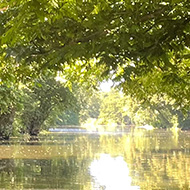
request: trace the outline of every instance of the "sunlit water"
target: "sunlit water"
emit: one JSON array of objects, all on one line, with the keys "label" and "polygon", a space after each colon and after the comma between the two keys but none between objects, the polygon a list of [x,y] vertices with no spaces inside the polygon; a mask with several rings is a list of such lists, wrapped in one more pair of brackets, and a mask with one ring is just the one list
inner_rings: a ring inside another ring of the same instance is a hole
[{"label": "sunlit water", "polygon": [[73,190],[185,190],[190,189],[190,135],[186,132],[173,133],[168,131],[155,130],[153,131],[146,131],[142,129],[138,129],[137,131],[129,133],[106,134],[70,133],[61,133],[49,134],[45,136],[41,136],[39,142],[25,142],[21,139],[15,139],[8,143],[1,142],[0,147],[0,189],[11,189],[19,190],[26,189],[31,190],[44,189],[48,190],[52,189]]}]

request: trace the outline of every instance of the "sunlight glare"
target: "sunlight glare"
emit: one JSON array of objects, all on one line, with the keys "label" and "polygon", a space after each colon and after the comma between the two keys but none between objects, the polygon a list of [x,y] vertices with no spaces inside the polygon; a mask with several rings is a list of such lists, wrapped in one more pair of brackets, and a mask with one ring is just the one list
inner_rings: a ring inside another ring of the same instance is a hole
[{"label": "sunlight glare", "polygon": [[116,190],[116,189],[120,190],[124,190],[128,189],[133,190],[139,190],[140,188],[136,186],[131,186],[132,179],[131,178],[129,175],[129,169],[127,164],[121,156],[113,158],[108,154],[101,154],[100,158],[98,160],[94,160],[91,164],[89,170],[90,168],[90,172],[94,179],[93,186],[94,189],[97,189],[98,185],[100,187],[102,187],[107,190]]},{"label": "sunlight glare", "polygon": [[147,125],[136,127],[140,129],[153,130],[155,128],[153,126],[146,124]]},{"label": "sunlight glare", "polygon": [[113,82],[110,80],[106,81],[103,81],[100,85],[100,90],[103,92],[110,92],[111,88],[112,88]]}]

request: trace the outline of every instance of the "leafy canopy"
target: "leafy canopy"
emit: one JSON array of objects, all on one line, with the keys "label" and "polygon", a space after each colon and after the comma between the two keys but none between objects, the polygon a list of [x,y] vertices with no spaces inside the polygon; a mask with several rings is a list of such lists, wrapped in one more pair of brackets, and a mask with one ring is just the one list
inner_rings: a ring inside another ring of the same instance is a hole
[{"label": "leafy canopy", "polygon": [[[111,73],[113,78],[121,84],[124,90],[130,88],[127,92],[133,94],[135,90],[134,84],[139,84],[138,88],[143,96],[152,90],[153,85],[153,92],[166,94],[175,99],[178,104],[189,105],[190,83],[190,64],[189,60],[190,54],[190,11],[190,2],[187,0],[182,1],[176,0],[158,0],[154,1],[150,0],[122,0],[118,1],[114,0],[58,0],[35,0],[31,1],[25,0],[2,0],[0,7],[0,29],[0,51],[3,60],[10,60],[14,59],[14,64],[18,67],[17,72],[22,71],[25,67],[27,77],[34,77],[33,73],[37,71],[41,72],[47,68],[63,71],[64,65],[73,63],[76,60],[87,60],[94,58],[101,60],[95,64],[105,66],[104,70],[101,74],[104,76]],[[152,83],[152,73],[157,75],[159,79]],[[86,61],[84,67],[87,71],[91,69]]]}]

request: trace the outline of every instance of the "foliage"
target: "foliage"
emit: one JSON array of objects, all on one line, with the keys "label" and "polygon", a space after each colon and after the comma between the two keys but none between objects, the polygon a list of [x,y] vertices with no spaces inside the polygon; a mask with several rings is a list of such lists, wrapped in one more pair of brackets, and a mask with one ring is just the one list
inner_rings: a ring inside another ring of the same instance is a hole
[{"label": "foliage", "polygon": [[13,126],[14,116],[15,112],[13,108],[10,110],[9,111],[9,112],[2,113],[0,116],[0,139],[4,139],[8,140],[9,138],[13,133]]},{"label": "foliage", "polygon": [[[97,86],[98,81],[95,81],[96,77],[92,74],[93,75],[87,77],[92,82],[89,86],[89,82],[81,81],[71,84],[71,88],[72,96],[74,96],[74,106],[69,107],[68,109],[63,111],[59,111],[55,110],[55,114],[52,113],[47,124],[47,126],[54,125],[52,126],[75,125],[79,125],[85,122],[90,119],[97,119],[99,115],[101,103],[101,92],[95,89],[93,83],[96,83]],[[66,78],[70,76],[67,74],[68,76],[64,75],[61,74],[58,78],[61,80],[66,81],[66,87],[71,81],[75,81],[77,80],[73,78],[71,79]],[[51,125],[51,117],[52,117],[54,121]],[[70,77],[72,77],[71,74]],[[73,77],[75,77],[74,74]]]},{"label": "foliage", "polygon": [[83,91],[86,90],[82,88],[82,89],[79,88],[78,96],[81,109],[79,115],[80,119],[80,123],[84,123],[85,122],[89,119],[97,119],[99,116],[100,112],[100,108],[102,101],[100,92],[97,91],[92,89],[87,89],[89,90]]},{"label": "foliage", "polygon": [[102,103],[100,107],[100,113],[98,117],[98,123],[101,124],[109,124],[112,120],[112,122],[117,124],[118,125],[124,125],[131,124],[131,120],[128,115],[128,113],[126,109],[127,100],[125,96],[117,91],[112,90],[111,92],[107,93],[104,94],[102,98]]},{"label": "foliage", "polygon": [[[43,76],[45,77],[41,77],[35,81],[35,83],[33,87],[29,89],[25,89],[26,96],[23,103],[24,103],[24,108],[21,117],[22,124],[26,127],[26,131],[31,135],[37,135],[40,131],[45,121],[53,114],[54,116],[59,114],[60,110],[62,112],[65,110],[69,109],[73,106],[74,108],[74,103],[75,99],[71,92],[60,83],[53,78],[51,77]],[[55,121],[56,116],[54,119],[51,116],[51,122]]]},{"label": "foliage", "polygon": [[[115,80],[122,83],[124,90],[130,87],[131,91],[127,92],[133,94],[133,91],[140,90],[137,97],[142,99],[153,89],[153,93],[163,93],[174,99],[184,110],[188,110],[189,98],[190,75],[189,50],[190,43],[189,38],[189,26],[190,18],[189,11],[190,5],[189,1],[167,0],[148,1],[124,0],[117,1],[113,0],[104,1],[100,0],[90,1],[91,0],[82,1],[66,0],[56,1],[39,0],[31,1],[26,0],[18,1],[9,1],[3,0],[0,6],[1,29],[1,46],[0,50],[2,59],[14,60],[14,65],[17,66],[16,76],[20,77],[19,73],[32,78],[38,73],[47,68],[58,70],[63,70],[65,64],[71,64],[79,59],[87,61],[83,66],[86,70],[90,70],[88,60],[94,57],[100,61],[95,64],[104,66],[103,76],[107,76],[107,74],[114,74]],[[155,78],[151,75],[155,73]],[[143,81],[145,76],[147,81]]]},{"label": "foliage", "polygon": [[[50,69],[54,75],[58,72],[65,81],[67,87],[71,89],[74,82],[79,86],[83,83],[90,88],[86,93],[81,87],[76,96],[77,102],[81,110],[80,114],[81,122],[91,118],[101,118],[103,124],[109,118],[119,124],[128,121],[128,117],[136,124],[150,123],[155,126],[164,128],[173,125],[176,121],[180,127],[185,128],[189,125],[190,85],[190,47],[189,32],[190,16],[189,12],[190,2],[186,0],[182,2],[177,0],[163,0],[150,1],[122,0],[118,1],[112,0],[105,1],[101,0],[76,0],[44,1],[35,0],[31,1],[25,0],[2,0],[0,4],[0,93],[1,116],[7,115],[12,108],[17,107],[15,103],[20,96],[10,89],[18,89],[18,84],[23,83],[29,85],[35,80],[35,86],[27,89],[23,111],[22,118],[26,126],[30,126],[32,121],[36,121],[35,126],[50,125],[59,109],[52,106],[61,101],[62,94],[57,97],[47,91],[44,77],[38,83],[35,79],[44,75]],[[99,81],[105,78],[112,78],[123,92],[131,97],[122,98],[119,94],[110,94],[102,100],[95,94],[89,99],[90,90],[96,87]],[[54,91],[58,90],[52,83],[50,89]],[[60,113],[59,119],[69,115]],[[71,117],[72,110],[67,111]],[[125,113],[122,109],[129,109]],[[35,114],[34,118],[29,113]],[[67,90],[63,86],[65,94]],[[108,104],[113,106],[107,108]],[[50,115],[49,120],[45,120]]]},{"label": "foliage", "polygon": [[18,90],[12,86],[8,86],[7,84],[1,84],[0,87],[0,112],[1,114],[5,112],[9,112],[12,108],[16,106],[16,104],[18,97],[19,93],[18,95]]},{"label": "foliage", "polygon": [[[165,75],[164,80],[163,82],[162,74],[158,71],[151,72],[147,72],[145,76],[137,77],[129,81],[126,81],[122,83],[120,83],[120,88],[122,88],[125,93],[130,95],[145,105],[146,104],[150,105],[149,104],[154,102],[155,97],[156,97],[162,101],[167,101],[165,102],[171,101],[174,107],[177,108],[179,105],[181,110],[185,112],[189,110],[189,97],[190,89],[188,84],[189,76],[185,74],[184,73],[182,77],[187,80],[185,81],[188,83],[184,84],[179,78],[179,81],[177,82],[179,75],[175,75],[174,74],[173,79],[169,79],[169,76]],[[181,69],[179,69],[180,73]]]},{"label": "foliage", "polygon": [[88,91],[86,93],[87,96],[94,94],[92,93],[96,93],[95,90],[98,90],[98,85],[99,87],[101,80],[102,82],[105,77],[103,77],[101,76],[105,69],[105,65],[96,65],[98,64],[100,60],[95,58],[87,60],[78,60],[67,63],[64,63],[63,67],[62,65],[62,70],[58,72],[58,78],[65,83],[65,85],[72,89],[74,91],[78,94],[84,93],[84,91]]},{"label": "foliage", "polygon": [[59,115],[58,114],[58,119],[56,121],[56,125],[62,126],[65,125],[80,125],[79,120],[79,112],[78,114],[75,110],[75,112],[71,110],[66,110],[65,112]]},{"label": "foliage", "polygon": [[15,114],[16,111],[20,110],[20,102],[19,104],[20,98],[20,93],[17,87],[15,86],[11,86],[10,83],[5,83],[0,85],[0,138],[7,139],[13,134],[13,125]]},{"label": "foliage", "polygon": [[105,93],[101,96],[101,101],[100,105],[99,114],[96,118],[97,119],[95,123],[97,124],[110,125],[114,123],[117,125],[126,125],[133,124],[137,126],[142,126],[148,124],[153,126],[156,128],[170,128],[175,126],[184,129],[189,129],[190,125],[189,118],[189,112],[185,113],[182,111],[180,107],[176,105],[175,101],[173,99],[166,96],[161,96],[155,95],[145,101],[140,101],[130,96],[125,96],[123,93],[116,90],[111,90],[109,93]]}]

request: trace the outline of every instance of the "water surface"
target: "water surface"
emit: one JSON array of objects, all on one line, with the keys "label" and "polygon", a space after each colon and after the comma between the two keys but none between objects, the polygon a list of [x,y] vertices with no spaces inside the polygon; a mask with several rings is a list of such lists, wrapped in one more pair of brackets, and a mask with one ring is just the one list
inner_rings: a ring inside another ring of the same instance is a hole
[{"label": "water surface", "polygon": [[1,142],[0,147],[0,189],[11,189],[20,190],[25,189],[36,190],[44,189],[48,190],[52,189],[75,190],[138,190],[183,190],[190,189],[190,135],[186,132],[173,133],[169,131],[160,130],[146,131],[141,129],[134,132],[126,133],[89,134],[87,133],[54,133],[42,136],[38,142],[25,142],[21,139],[15,139],[8,143]]}]

